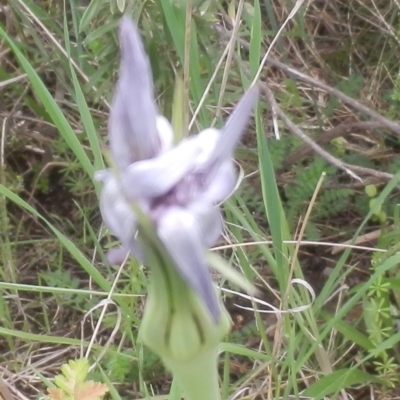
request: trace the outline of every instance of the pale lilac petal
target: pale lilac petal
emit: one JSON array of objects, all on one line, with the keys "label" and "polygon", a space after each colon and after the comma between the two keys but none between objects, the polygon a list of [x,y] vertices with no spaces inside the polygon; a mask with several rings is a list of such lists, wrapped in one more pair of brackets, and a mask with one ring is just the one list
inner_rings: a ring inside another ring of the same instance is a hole
[{"label": "pale lilac petal", "polygon": [[174,141],[174,133],[172,127],[170,123],[164,116],[158,114],[157,119],[157,128],[161,143],[162,149],[161,147],[162,152],[168,151],[169,150],[173,147]]},{"label": "pale lilac petal", "polygon": [[160,150],[161,146],[158,134],[156,118],[158,114],[153,94],[153,87],[150,64],[143,47],[140,35],[134,22],[128,17],[124,17],[121,22],[119,35],[121,50],[121,61],[119,79],[117,83],[115,93],[111,107],[109,122],[109,132],[111,152],[117,165],[121,168],[134,161],[146,159],[156,156]]},{"label": "pale lilac petal", "polygon": [[196,137],[197,144],[202,150],[197,159],[198,163],[199,169],[203,166],[208,163],[210,158],[213,154],[215,152],[215,148],[220,139],[221,135],[221,131],[214,128],[208,128],[198,133]]},{"label": "pale lilac petal", "polygon": [[174,262],[178,272],[181,276],[200,298],[208,309],[215,322],[218,321],[220,314],[220,308],[205,258],[204,250],[201,246],[200,232],[197,228],[196,222],[190,212],[177,207],[171,207],[159,220],[157,224],[157,231],[158,235]]},{"label": "pale lilac petal", "polygon": [[223,226],[223,222],[222,217],[218,208],[211,204],[200,200],[192,203],[188,205],[187,209],[191,214],[195,221],[198,227],[200,233],[200,237],[203,245],[206,249],[210,248],[215,245],[220,238]]},{"label": "pale lilac petal", "polygon": [[117,181],[111,174],[104,182],[104,186],[100,198],[100,208],[104,223],[114,236],[116,236],[121,242],[126,243],[130,241],[134,235],[137,229],[137,220],[133,211],[120,192],[120,189]]},{"label": "pale lilac petal", "polygon": [[126,248],[125,248],[121,246],[120,247],[116,247],[109,250],[106,255],[107,260],[109,264],[114,265],[121,265],[124,261],[129,252]]},{"label": "pale lilac petal", "polygon": [[126,246],[129,250],[130,254],[135,258],[142,264],[146,264],[146,259],[145,252],[140,242],[136,239],[132,238],[126,245]]},{"label": "pale lilac petal", "polygon": [[164,153],[153,159],[141,161],[133,164],[128,167],[125,172],[121,172],[121,180],[124,191],[129,199],[133,199],[153,197],[157,197],[165,194],[183,178],[196,164],[196,158],[200,151],[195,140],[187,139],[176,147],[169,151]]},{"label": "pale lilac petal", "polygon": [[112,176],[112,172],[108,169],[104,170],[102,170],[96,171],[94,175],[94,179],[99,182],[103,183],[109,178]]},{"label": "pale lilac petal", "polygon": [[247,126],[254,106],[258,98],[259,92],[258,86],[254,85],[246,92],[234,109],[227,121],[224,127],[217,143],[215,144],[213,153],[211,154],[207,163],[207,167],[211,175],[214,174],[221,164],[228,159],[232,158],[234,150],[236,147],[241,137],[245,132]]},{"label": "pale lilac petal", "polygon": [[259,93],[259,87],[256,85],[250,87],[233,110],[225,124],[219,142],[216,146],[217,151],[226,158],[231,158],[234,150],[247,127],[253,109],[258,99]]},{"label": "pale lilac petal", "polygon": [[142,264],[146,264],[146,260],[143,248],[136,239],[132,239],[127,245],[124,244],[118,247],[110,249],[107,253],[107,258],[108,262],[112,265],[121,265],[125,260],[128,254],[128,253],[135,258]]},{"label": "pale lilac petal", "polygon": [[216,204],[221,203],[229,198],[233,192],[236,186],[237,182],[237,174],[234,165],[233,160],[227,160],[217,169],[214,176],[209,181],[205,186],[204,192],[202,193],[201,197],[204,201],[209,202],[212,204]]}]

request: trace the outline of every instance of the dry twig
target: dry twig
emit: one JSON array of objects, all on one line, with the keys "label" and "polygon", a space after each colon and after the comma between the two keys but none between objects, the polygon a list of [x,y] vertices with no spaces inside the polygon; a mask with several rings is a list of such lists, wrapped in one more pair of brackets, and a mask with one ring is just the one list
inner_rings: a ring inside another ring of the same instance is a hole
[{"label": "dry twig", "polygon": [[359,181],[363,180],[351,170],[348,165],[339,160],[323,149],[314,141],[310,138],[295,124],[289,119],[277,103],[271,90],[266,83],[260,83],[261,87],[271,107],[275,112],[281,119],[291,132],[298,137],[329,163],[344,171],[352,177]]},{"label": "dry twig", "polygon": [[329,163],[344,171],[351,176],[361,182],[362,180],[355,172],[368,176],[371,176],[385,180],[389,180],[393,178],[394,175],[389,173],[345,163],[331,155],[323,149],[315,142],[311,139],[295,124],[290,120],[278,105],[270,88],[264,83],[260,83],[261,87],[267,98],[269,103],[291,132],[297,136]]},{"label": "dry twig", "polygon": [[377,112],[362,104],[356,100],[346,95],[340,91],[330,86],[319,80],[309,76],[271,57],[268,57],[266,62],[272,65],[312,86],[317,87],[336,97],[355,109],[367,115],[383,125],[398,135],[400,135],[400,125],[398,122],[389,120]]},{"label": "dry twig", "polygon": [[[325,144],[336,138],[360,131],[361,132],[368,130],[371,130],[385,128],[385,125],[379,122],[375,121],[358,121],[356,122],[346,122],[339,125],[327,131],[322,132],[319,136],[315,138],[315,142],[320,146]],[[303,145],[291,153],[284,161],[284,166],[287,167],[291,165],[298,160],[309,155],[312,150],[308,145]]]}]

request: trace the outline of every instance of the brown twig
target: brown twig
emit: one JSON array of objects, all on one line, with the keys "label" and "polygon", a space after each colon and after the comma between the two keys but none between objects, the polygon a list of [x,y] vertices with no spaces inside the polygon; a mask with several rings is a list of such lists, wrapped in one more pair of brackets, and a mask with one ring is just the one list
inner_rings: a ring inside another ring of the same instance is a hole
[{"label": "brown twig", "polygon": [[[349,134],[354,133],[358,131],[362,132],[367,130],[371,130],[385,128],[385,125],[380,122],[376,121],[359,121],[357,122],[343,123],[327,131],[325,131],[315,138],[316,143],[321,146],[325,144],[338,137],[345,136]],[[284,161],[284,166],[287,167],[291,165],[300,159],[305,157],[311,153],[312,149],[307,145],[303,145],[291,153]]]},{"label": "brown twig", "polygon": [[344,171],[352,177],[359,181],[363,180],[351,170],[348,165],[339,160],[323,149],[315,142],[310,138],[295,124],[290,120],[279,106],[276,101],[272,92],[268,85],[264,83],[260,83],[261,88],[267,99],[271,107],[275,112],[277,116],[281,119],[291,132],[301,139],[305,143],[329,163]]},{"label": "brown twig", "polygon": [[328,162],[331,164],[344,171],[351,176],[361,182],[362,180],[355,172],[368,176],[372,176],[380,179],[387,180],[392,179],[394,175],[389,173],[345,163],[333,156],[322,148],[310,138],[295,124],[290,120],[278,105],[270,88],[264,83],[260,83],[261,88],[266,96],[268,101],[277,114],[285,124],[289,130],[303,141],[318,154]]},{"label": "brown twig", "polygon": [[[368,242],[375,241],[380,237],[382,233],[382,232],[381,228],[377,230],[373,231],[363,235],[356,237],[358,238],[354,241],[353,239],[340,243],[343,245],[352,245],[357,246],[364,245]],[[331,254],[335,255],[345,250],[346,248],[345,246],[341,247],[340,246],[336,246],[331,249]],[[384,227],[386,231],[392,231],[394,227],[393,226]]]},{"label": "brown twig", "polygon": [[355,181],[350,183],[328,183],[324,185],[324,189],[335,189],[333,190],[342,189],[350,189],[355,190],[360,189],[364,189],[366,185],[375,185],[377,186],[386,185],[387,181],[380,178],[374,177],[368,177],[362,182]]},{"label": "brown twig", "polygon": [[346,163],[342,163],[345,167],[350,169],[363,175],[376,177],[377,178],[387,181],[391,180],[394,176],[393,174],[388,173],[373,169],[359,166]]},{"label": "brown twig", "polygon": [[273,58],[268,57],[266,62],[297,78],[315,87],[317,87],[336,97],[355,109],[367,115],[383,125],[398,135],[400,135],[400,124],[397,122],[389,120],[375,111],[357,101],[338,90],[330,86],[319,80],[309,76],[293,68],[288,66]]}]

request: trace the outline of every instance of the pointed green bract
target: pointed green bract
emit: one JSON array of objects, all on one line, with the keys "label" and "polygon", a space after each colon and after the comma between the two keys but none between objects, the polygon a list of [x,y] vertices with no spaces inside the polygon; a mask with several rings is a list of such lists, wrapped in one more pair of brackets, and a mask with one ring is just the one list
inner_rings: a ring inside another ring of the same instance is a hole
[{"label": "pointed green bract", "polygon": [[140,234],[152,272],[150,288],[142,322],[140,335],[144,344],[161,357],[164,363],[171,371],[183,390],[188,400],[220,400],[220,393],[218,381],[218,355],[219,345],[230,330],[231,322],[228,314],[220,302],[220,318],[216,324],[202,301],[186,282],[180,277],[167,252],[158,238],[150,221],[142,214],[139,218],[140,224]]}]

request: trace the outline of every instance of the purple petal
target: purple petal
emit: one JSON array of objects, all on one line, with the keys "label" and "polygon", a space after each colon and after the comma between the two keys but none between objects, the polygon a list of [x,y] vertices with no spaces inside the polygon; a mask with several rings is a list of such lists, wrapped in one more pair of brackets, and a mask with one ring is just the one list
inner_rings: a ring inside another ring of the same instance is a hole
[{"label": "purple petal", "polygon": [[109,250],[107,254],[107,258],[108,262],[112,265],[121,265],[125,260],[128,254],[128,253],[135,258],[142,264],[146,264],[146,260],[143,248],[140,244],[136,239],[132,239],[126,244],[121,245],[123,246],[113,248]]},{"label": "purple petal", "polygon": [[199,169],[200,169],[209,162],[210,157],[212,156],[215,151],[215,148],[220,139],[221,135],[221,131],[213,128],[208,128],[200,132],[195,136],[198,144],[202,151],[198,158],[198,165]]},{"label": "purple petal", "polygon": [[165,194],[183,178],[196,164],[196,160],[200,150],[195,140],[191,139],[187,139],[171,150],[162,154],[155,158],[134,163],[127,168],[126,171],[121,173],[121,180],[124,191],[127,197],[134,200],[140,198],[157,197]]},{"label": "purple petal", "polygon": [[104,170],[100,170],[95,172],[94,177],[95,180],[102,183],[106,182],[106,180],[112,176],[112,172],[108,169]]},{"label": "purple petal", "polygon": [[160,149],[164,152],[170,150],[173,146],[174,137],[174,133],[172,127],[170,123],[164,116],[158,114],[157,119],[157,128],[161,143],[162,149]]},{"label": "purple petal", "polygon": [[129,242],[133,237],[137,229],[137,220],[135,215],[131,208],[121,194],[117,180],[111,175],[109,175],[104,182],[104,186],[100,198],[100,210],[105,224],[112,234],[118,238],[123,243]]},{"label": "purple petal", "polygon": [[224,158],[231,158],[234,150],[245,131],[248,124],[253,109],[258,99],[259,93],[259,87],[256,85],[250,87],[235,107],[233,111],[230,115],[222,131],[222,134],[220,139],[216,146],[217,153]]},{"label": "purple petal", "polygon": [[215,144],[213,153],[210,156],[207,163],[207,168],[212,180],[212,175],[216,173],[220,165],[225,161],[231,158],[236,147],[241,137],[244,133],[248,124],[252,110],[258,98],[259,93],[259,89],[257,85],[253,85],[248,90],[236,106],[227,121],[224,127],[217,143]]},{"label": "purple petal", "polygon": [[153,94],[153,85],[149,60],[144,50],[140,36],[136,26],[128,16],[121,19],[119,36],[121,48],[121,57],[120,74],[112,104],[109,121],[109,132],[111,152],[118,167],[123,168],[135,161],[154,157],[160,150],[161,145],[157,130],[157,110]]},{"label": "purple petal", "polygon": [[116,247],[109,250],[106,255],[108,263],[112,265],[120,265],[123,263],[129,252],[125,247],[121,246],[120,247]]},{"label": "purple petal", "polygon": [[201,243],[200,233],[195,220],[189,211],[176,207],[172,207],[158,220],[157,232],[160,239],[166,248],[175,264],[178,272],[205,304],[215,322],[219,321],[220,309],[217,297],[212,282]]},{"label": "purple petal", "polygon": [[201,201],[197,201],[190,204],[187,209],[191,214],[195,220],[199,230],[201,239],[203,244],[204,248],[210,248],[215,245],[220,238],[223,226],[223,221],[219,209],[215,206],[209,203]]},{"label": "purple petal", "polygon": [[214,176],[210,179],[202,196],[205,201],[213,204],[217,204],[222,202],[229,198],[233,192],[236,186],[237,182],[237,174],[232,160],[227,160],[218,168]]}]

